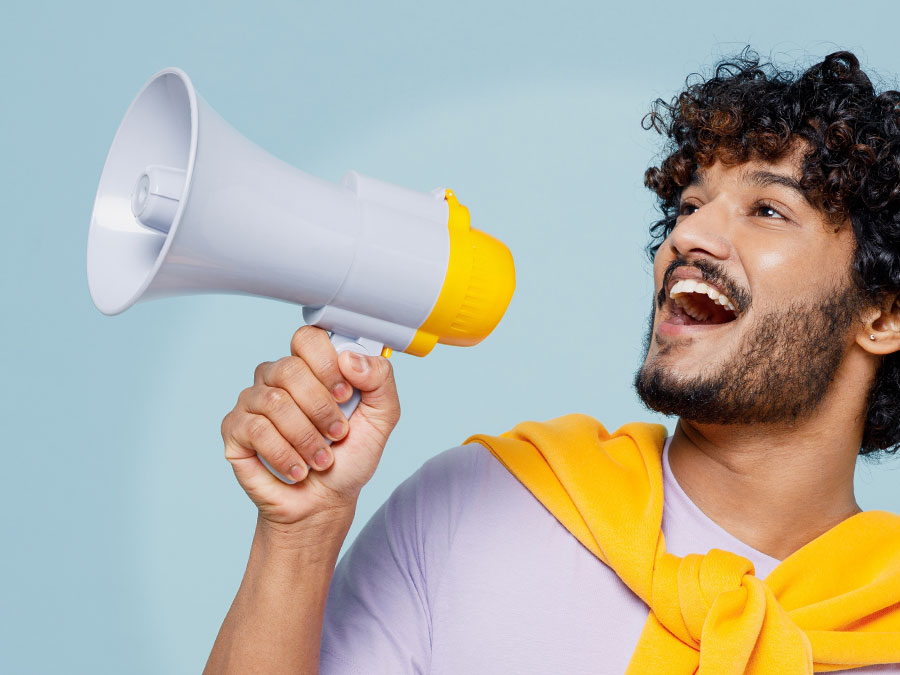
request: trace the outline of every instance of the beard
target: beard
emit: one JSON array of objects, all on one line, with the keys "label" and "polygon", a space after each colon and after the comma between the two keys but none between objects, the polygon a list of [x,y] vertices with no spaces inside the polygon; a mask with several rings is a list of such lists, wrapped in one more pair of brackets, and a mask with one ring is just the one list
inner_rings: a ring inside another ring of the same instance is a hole
[{"label": "beard", "polygon": [[[793,422],[812,413],[823,399],[843,360],[849,331],[856,321],[863,302],[861,293],[852,283],[842,291],[825,296],[812,305],[797,303],[761,316],[741,342],[737,351],[733,356],[710,372],[691,377],[679,377],[660,364],[647,361],[655,317],[654,305],[645,339],[643,364],[636,374],[634,384],[641,401],[651,410],[703,424],[776,424]],[[658,354],[663,355],[672,350],[665,345]]]}]

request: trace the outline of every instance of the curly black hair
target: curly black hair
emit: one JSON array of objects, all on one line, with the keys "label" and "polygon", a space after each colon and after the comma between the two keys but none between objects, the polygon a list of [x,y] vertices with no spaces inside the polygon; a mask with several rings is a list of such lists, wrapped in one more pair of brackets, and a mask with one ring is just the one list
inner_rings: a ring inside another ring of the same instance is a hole
[{"label": "curly black hair", "polygon": [[[662,163],[645,171],[645,185],[656,193],[663,217],[651,225],[647,250],[651,259],[676,224],[681,193],[698,170],[719,161],[730,165],[752,160],[777,161],[806,141],[800,186],[831,223],[851,222],[855,243],[851,276],[865,298],[875,304],[900,291],[900,91],[889,90],[878,93],[853,52],[836,51],[800,74],[761,62],[758,54],[748,47],[735,57],[718,62],[711,77],[690,76],[683,91],[669,102],[657,98],[643,121],[644,129],[653,129],[668,138]],[[870,391],[860,455],[895,453],[900,445],[900,352],[885,356]]]}]

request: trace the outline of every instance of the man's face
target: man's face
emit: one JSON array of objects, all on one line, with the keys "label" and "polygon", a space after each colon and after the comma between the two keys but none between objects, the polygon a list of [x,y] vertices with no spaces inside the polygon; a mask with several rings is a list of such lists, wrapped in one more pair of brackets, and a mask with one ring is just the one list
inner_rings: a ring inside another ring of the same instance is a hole
[{"label": "man's face", "polygon": [[852,341],[861,296],[849,279],[854,240],[848,223],[836,228],[795,187],[799,171],[796,154],[777,163],[752,162],[731,167],[718,163],[698,172],[697,181],[683,190],[679,222],[657,252],[654,264],[655,294],[645,360],[634,381],[642,400],[653,409],[700,423],[735,424],[790,422],[812,411],[823,397]]}]

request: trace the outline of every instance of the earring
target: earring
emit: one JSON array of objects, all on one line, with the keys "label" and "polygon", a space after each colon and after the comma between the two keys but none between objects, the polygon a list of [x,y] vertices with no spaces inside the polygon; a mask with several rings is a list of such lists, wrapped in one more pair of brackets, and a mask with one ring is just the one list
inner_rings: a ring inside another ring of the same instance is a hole
[{"label": "earring", "polygon": [[876,336],[874,334],[870,334],[870,340],[874,341],[876,340]]}]

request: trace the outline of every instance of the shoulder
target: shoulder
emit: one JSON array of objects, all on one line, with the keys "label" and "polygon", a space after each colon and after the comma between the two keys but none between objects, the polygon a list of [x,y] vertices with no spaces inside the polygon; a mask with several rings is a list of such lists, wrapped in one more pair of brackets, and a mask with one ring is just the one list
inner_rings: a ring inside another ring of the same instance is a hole
[{"label": "shoulder", "polygon": [[493,546],[509,538],[542,530],[555,531],[561,527],[556,520],[519,480],[481,443],[467,443],[439,453],[427,461],[398,487],[376,513],[358,538],[357,547],[378,547],[377,539],[389,546],[394,557],[420,566],[420,572],[431,577],[439,576],[450,561],[471,551]]},{"label": "shoulder", "polygon": [[[459,525],[470,515],[503,503],[506,499],[519,493],[530,496],[525,489],[482,444],[472,442],[446,450],[428,460],[396,489],[384,506],[384,516],[390,524],[402,528],[407,532],[416,531],[423,539],[436,528],[451,537]],[[409,526],[414,522],[418,525],[414,529]]]},{"label": "shoulder", "polygon": [[416,540],[410,543],[415,549],[418,557],[431,563],[428,567],[435,577],[441,577],[448,566],[462,565],[470,569],[484,557],[503,557],[503,553],[530,547],[567,542],[571,537],[565,529],[537,498],[483,444],[471,442],[442,452],[429,460],[402,485],[391,498],[387,506],[387,516],[396,535],[401,529]]},{"label": "shoulder", "polygon": [[480,443],[469,443],[444,451],[428,460],[398,487],[361,530],[339,565],[337,578],[389,577],[388,570],[401,571],[404,578],[417,580],[412,584],[428,596],[440,586],[447,570],[456,567],[469,568],[485,558],[499,558],[510,552],[536,547],[545,548],[551,541],[563,545],[572,538],[549,511]]},{"label": "shoulder", "polygon": [[419,504],[429,510],[438,505],[464,510],[471,507],[473,501],[481,505],[500,502],[507,498],[519,496],[528,496],[533,499],[528,491],[491,452],[487,447],[477,442],[469,442],[463,445],[443,451],[426,462],[398,488],[396,497],[408,499],[413,493],[425,500]]}]

